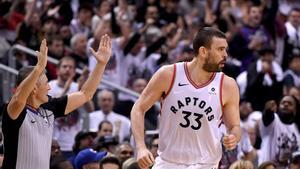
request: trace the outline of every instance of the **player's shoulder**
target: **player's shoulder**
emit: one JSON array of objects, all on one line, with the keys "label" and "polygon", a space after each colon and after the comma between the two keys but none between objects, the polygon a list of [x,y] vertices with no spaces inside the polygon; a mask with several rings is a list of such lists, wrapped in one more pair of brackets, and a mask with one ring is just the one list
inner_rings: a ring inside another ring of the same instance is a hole
[{"label": "player's shoulder", "polygon": [[171,78],[173,74],[176,66],[173,64],[169,64],[171,65],[165,65],[159,68],[159,71],[158,69],[157,74],[161,75],[159,76],[170,77],[171,75]]},{"label": "player's shoulder", "polygon": [[227,90],[230,91],[238,89],[238,86],[235,79],[225,74],[224,73],[223,84],[223,90],[224,88],[226,92]]},{"label": "player's shoulder", "polygon": [[223,84],[226,85],[237,85],[236,80],[233,78],[225,74],[222,76],[224,76],[223,80]]}]

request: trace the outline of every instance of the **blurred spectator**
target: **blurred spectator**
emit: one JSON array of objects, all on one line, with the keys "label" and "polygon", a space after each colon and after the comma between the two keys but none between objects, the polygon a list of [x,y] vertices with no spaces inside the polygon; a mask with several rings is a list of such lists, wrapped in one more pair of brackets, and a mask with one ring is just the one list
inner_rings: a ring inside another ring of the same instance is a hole
[{"label": "blurred spectator", "polygon": [[47,36],[47,38],[52,36],[58,33],[59,26],[58,23],[57,19],[54,17],[46,17],[46,19],[45,17],[43,21],[42,19],[42,26],[41,30],[43,33],[46,38]]},{"label": "blurred spectator", "polygon": [[49,56],[50,56],[56,59],[60,60],[65,54],[64,43],[63,39],[59,36],[55,35],[51,36],[50,35],[48,42],[48,46],[49,50],[48,52]]},{"label": "blurred spectator", "polygon": [[265,161],[267,162],[264,162],[258,166],[258,169],[276,169],[276,167],[275,163],[274,163],[270,161]]},{"label": "blurred spectator", "polygon": [[69,55],[74,58],[77,64],[77,66],[75,66],[79,68],[82,69],[85,67],[88,67],[88,58],[86,50],[87,48],[87,37],[86,35],[82,33],[78,33],[73,36],[70,42],[72,53]]},{"label": "blurred spectator", "polygon": [[51,154],[50,159],[52,159],[56,157],[57,156],[61,156],[62,154],[59,143],[57,141],[53,139],[52,138],[51,150]]},{"label": "blurred spectator", "polygon": [[121,164],[118,158],[114,156],[108,156],[104,158],[100,161],[99,167],[100,165],[100,169],[121,169]]},{"label": "blurred spectator", "polygon": [[27,11],[26,18],[19,26],[18,30],[17,31],[16,41],[23,41],[29,49],[37,50],[39,49],[39,45],[41,42],[42,37],[41,26],[41,22],[40,17],[38,11],[34,10],[34,8],[36,0],[32,2],[34,2],[34,4],[31,4],[32,8]]},{"label": "blurred spectator", "polygon": [[185,15],[185,16],[190,18],[189,20],[197,22],[201,21],[204,17],[205,13],[205,1],[201,1],[191,0],[188,1],[184,0],[180,0],[179,5],[179,12]]},{"label": "blurred spectator", "polygon": [[116,149],[115,155],[117,156],[120,161],[121,165],[122,164],[128,159],[133,157],[134,153],[133,147],[127,142],[125,142],[120,144],[119,144]]},{"label": "blurred spectator", "polygon": [[16,30],[20,22],[24,21],[26,13],[25,8],[26,1],[1,1],[0,4],[0,37],[9,41],[9,42],[13,42],[15,40],[16,36]]},{"label": "blurred spectator", "polygon": [[96,146],[96,149],[100,151],[106,151],[112,154],[114,154],[116,150],[116,148],[118,144],[119,143],[118,138],[117,138],[113,136],[105,135],[107,136],[101,136],[95,146]]},{"label": "blurred spectator", "polygon": [[93,141],[94,137],[94,133],[90,132],[81,131],[76,135],[75,140],[75,142],[73,146],[73,155],[67,160],[71,161],[72,164],[75,168],[75,159],[78,153],[82,150],[88,148],[92,148],[94,145]]},{"label": "blurred spectator", "polygon": [[271,37],[269,33],[261,24],[262,16],[262,12],[260,6],[252,4],[249,8],[248,17],[247,23],[244,23],[244,26],[240,28],[238,32],[229,43],[229,52],[231,56],[236,58],[242,62],[241,69],[241,71],[247,70],[248,66],[254,61],[256,60],[255,52],[256,52],[262,48],[262,47],[267,45],[271,45]]},{"label": "blurred spectator", "polygon": [[50,169],[74,169],[71,163],[61,155],[58,155],[51,159],[50,164]]},{"label": "blurred spectator", "polygon": [[184,46],[180,54],[177,56],[176,57],[174,60],[174,62],[184,62],[191,61],[193,58],[193,50],[190,46],[186,45],[187,46]]},{"label": "blurred spectator", "polygon": [[[54,125],[53,138],[59,142],[61,149],[63,153],[68,159],[72,154],[72,147],[74,143],[74,139],[77,133],[82,130],[82,122],[80,112],[78,108],[77,110],[67,116],[62,118],[56,119]],[[58,78],[50,81],[49,83],[50,89],[48,93],[51,96],[56,98],[77,91],[79,91],[81,87],[83,82],[77,83],[73,81],[75,74],[75,60],[70,57],[63,57],[59,62],[57,69]],[[91,105],[91,100],[83,106],[86,110],[88,112],[93,110],[93,105]],[[86,79],[88,75],[84,72],[80,78]]]},{"label": "blurred spectator", "polygon": [[92,26],[91,24],[92,28],[93,33],[94,32],[98,24],[102,21],[104,17],[108,17],[110,14],[111,9],[111,5],[109,0],[99,0],[99,4],[95,4],[97,5],[96,9],[95,14],[92,18]]},{"label": "blurred spectator", "polygon": [[165,1],[164,7],[162,11],[160,11],[161,15],[161,17],[159,17],[167,23],[176,23],[178,16],[178,12],[177,12],[179,5],[179,1],[181,0],[171,0],[169,1]]},{"label": "blurred spectator", "polygon": [[98,133],[97,135],[98,137],[107,136],[112,136],[113,130],[113,126],[111,122],[107,121],[102,121],[99,125],[98,129]]},{"label": "blurred spectator", "polygon": [[259,161],[259,164],[265,161],[274,161],[277,167],[284,167],[288,165],[288,161],[293,152],[298,151],[300,146],[300,135],[299,131],[300,127],[296,117],[298,117],[297,114],[299,111],[299,101],[295,97],[291,96],[284,96],[280,101],[278,109],[275,101],[268,101],[265,106],[265,108],[260,126],[260,131],[262,139],[261,153]]},{"label": "blurred spectator", "polygon": [[[94,140],[95,144],[97,144],[100,138],[104,136],[112,136],[113,132],[113,127],[112,123],[106,120],[105,120],[101,122],[98,127],[97,136]],[[98,151],[98,148],[97,149]]]},{"label": "blurred spectator", "polygon": [[[259,121],[260,121],[262,117],[262,113],[259,111],[253,111],[251,103],[245,100],[241,100],[240,103],[240,109],[241,127],[242,125],[245,130],[243,130],[243,131],[248,133],[251,145],[256,149],[260,149],[261,139],[260,135],[259,137],[258,127]],[[256,151],[254,150],[253,150],[254,152]],[[255,154],[257,154],[256,152]],[[253,158],[255,158],[254,156]],[[255,165],[255,162],[254,163]]]},{"label": "blurred spectator", "polygon": [[287,95],[290,95],[296,97],[299,101],[300,99],[300,88],[298,87],[294,87],[296,86],[289,88],[288,92],[287,90]]},{"label": "blurred spectator", "polygon": [[299,169],[300,167],[300,151],[299,151],[292,153],[292,154],[289,165],[289,169]]},{"label": "blurred spectator", "polygon": [[119,137],[119,141],[122,142],[130,135],[130,120],[124,116],[117,114],[112,110],[115,102],[113,93],[111,91],[107,90],[103,90],[99,92],[98,91],[97,98],[98,102],[97,102],[99,107],[102,109],[97,111],[89,113],[90,131],[97,132],[98,128],[98,126],[103,120],[107,120],[113,124],[113,135]]},{"label": "blurred spectator", "polygon": [[140,167],[139,167],[137,162],[135,158],[132,157],[132,158],[127,159],[122,165],[122,169],[140,169]]},{"label": "blurred spectator", "polygon": [[74,35],[78,33],[82,33],[88,36],[91,34],[91,21],[93,14],[93,9],[91,5],[87,3],[80,5],[78,9],[78,13],[77,18],[75,18],[71,21],[70,28],[73,36]]},{"label": "blurred spectator", "polygon": [[267,101],[273,99],[279,99],[282,95],[282,85],[283,73],[281,67],[274,60],[274,51],[271,47],[266,47],[260,50],[260,58],[255,62],[250,65],[247,71],[247,84],[245,96],[248,101],[252,104],[253,109],[259,111],[263,110],[264,104]]},{"label": "blurred spectator", "polygon": [[158,150],[159,136],[160,135],[156,134],[152,136],[149,147],[150,151],[153,155],[153,156],[155,159],[158,155]]},{"label": "blurred spectator", "polygon": [[[105,34],[107,34],[112,37],[112,28],[110,20],[102,20],[97,26],[92,38],[89,39],[87,45],[87,52],[89,61],[89,65],[88,67],[91,72],[95,67],[97,63],[95,58],[93,58],[92,54],[89,49],[89,48],[93,48],[94,50],[98,48],[100,40],[100,37]],[[104,77],[105,79],[115,83],[118,84],[120,83],[120,79],[117,65],[119,56],[121,55],[120,50],[118,50],[119,44],[118,46],[118,42],[116,39],[112,39],[112,55],[106,67],[105,68]],[[106,86],[102,87],[104,86],[101,85],[102,88],[109,88]]]},{"label": "blurred spectator", "polygon": [[[15,58],[11,58],[9,51],[8,52],[7,50],[2,59],[0,56],[1,63],[2,63],[9,66],[14,66],[12,65],[8,65],[11,64],[10,61],[11,59],[15,59],[16,64],[15,67],[18,70],[22,68],[24,66],[33,65],[36,61],[37,60],[33,57],[28,56],[26,53],[18,50],[12,52],[12,57],[14,57]],[[26,44],[22,41],[17,41],[16,44],[24,46],[26,46]],[[4,47],[5,49],[5,45],[1,47]],[[47,65],[48,67],[48,64]]]},{"label": "blurred spectator", "polygon": [[283,69],[285,70],[288,66],[289,61],[291,60],[293,55],[300,55],[300,38],[299,40],[300,34],[300,8],[294,8],[289,12],[288,21],[285,23],[286,35],[284,43],[284,52],[282,64]]},{"label": "blurred spectator", "polygon": [[287,94],[288,89],[294,86],[299,88],[300,86],[300,53],[298,54],[293,56],[290,61],[289,66],[289,68],[285,71],[284,76],[283,82],[284,88],[284,94]]},{"label": "blurred spectator", "polygon": [[60,27],[59,32],[59,37],[60,35],[63,40],[64,42],[64,45],[70,47],[70,41],[72,37],[72,34],[70,29],[68,25],[64,25]]},{"label": "blurred spectator", "polygon": [[249,161],[245,160],[247,161],[243,160],[239,160],[230,165],[229,169],[254,169],[254,168],[253,164]]},{"label": "blurred spectator", "polygon": [[[127,117],[128,118],[130,118],[130,113],[131,109],[134,104],[136,100],[136,98],[135,97],[131,97],[127,95],[125,96],[120,93],[119,96],[119,97],[123,96],[121,97],[126,100],[123,100],[119,99],[114,109],[115,109],[118,114],[121,114]],[[157,129],[158,115],[159,113],[156,107],[154,106],[153,106],[146,112],[145,119],[145,128],[148,130],[152,130]],[[146,87],[147,83],[147,82],[145,79],[141,78],[135,78],[132,85],[132,90],[138,93],[142,93],[143,89]],[[128,99],[127,101],[125,98],[125,97]]]},{"label": "blurred spectator", "polygon": [[94,150],[90,148],[82,150],[78,153],[75,159],[75,169],[99,169],[99,161],[104,158],[107,154],[107,152],[97,152]]},{"label": "blurred spectator", "polygon": [[292,8],[300,8],[300,2],[296,0],[279,0],[280,5],[278,6],[280,7],[278,12],[281,14],[286,16],[291,12]]}]

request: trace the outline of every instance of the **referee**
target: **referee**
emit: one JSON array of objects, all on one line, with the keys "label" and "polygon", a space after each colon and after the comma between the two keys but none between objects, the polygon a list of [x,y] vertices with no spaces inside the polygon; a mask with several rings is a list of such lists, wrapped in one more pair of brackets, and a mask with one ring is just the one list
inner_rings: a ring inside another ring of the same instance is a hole
[{"label": "referee", "polygon": [[8,104],[4,106],[3,113],[3,121],[2,126],[4,138],[4,152],[3,169],[49,169],[52,136],[54,119],[66,115],[70,112],[79,107],[92,98],[100,81],[106,65],[111,55],[111,41],[109,35],[103,35],[97,53],[92,48],[91,50],[97,61],[97,65],[85,83],[80,91],[58,98],[49,98],[47,94],[50,87],[44,70],[47,64],[47,52],[48,50],[45,38],[42,42],[38,56],[38,61],[36,66],[30,66],[22,68],[19,72],[17,79],[17,88],[15,93],[12,97]]}]

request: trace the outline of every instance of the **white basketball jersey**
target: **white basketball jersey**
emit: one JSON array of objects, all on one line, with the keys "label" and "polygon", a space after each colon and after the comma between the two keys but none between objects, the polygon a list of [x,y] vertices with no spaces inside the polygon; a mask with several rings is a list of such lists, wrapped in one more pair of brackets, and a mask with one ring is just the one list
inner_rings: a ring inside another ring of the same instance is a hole
[{"label": "white basketball jersey", "polygon": [[224,74],[222,73],[214,73],[208,82],[198,87],[190,78],[187,68],[187,62],[174,64],[174,75],[171,88],[162,102],[162,107],[161,111],[159,135],[159,154],[162,159],[174,163],[191,165],[192,164],[218,164],[222,156],[221,137],[221,132],[218,130],[221,123],[222,109],[221,91],[222,81]]}]

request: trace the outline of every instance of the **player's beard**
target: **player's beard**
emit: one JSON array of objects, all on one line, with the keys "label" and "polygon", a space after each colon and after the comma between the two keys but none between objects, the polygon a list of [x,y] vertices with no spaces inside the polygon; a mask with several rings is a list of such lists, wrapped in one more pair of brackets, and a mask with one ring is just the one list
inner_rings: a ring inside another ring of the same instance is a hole
[{"label": "player's beard", "polygon": [[212,56],[209,52],[208,55],[204,62],[203,69],[208,72],[221,72],[222,70],[222,68],[218,65],[220,64],[214,63],[213,64]]}]

